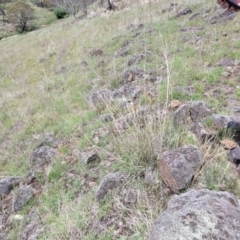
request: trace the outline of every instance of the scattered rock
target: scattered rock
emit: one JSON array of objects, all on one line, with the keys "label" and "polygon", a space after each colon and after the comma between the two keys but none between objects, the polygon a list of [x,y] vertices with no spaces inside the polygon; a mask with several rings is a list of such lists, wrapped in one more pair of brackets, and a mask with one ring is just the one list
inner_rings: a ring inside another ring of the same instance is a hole
[{"label": "scattered rock", "polygon": [[145,58],[144,54],[134,54],[129,60],[128,62],[128,66],[132,66],[131,65],[140,63],[142,59],[143,60]]},{"label": "scattered rock", "polygon": [[80,65],[82,69],[86,69],[88,67],[88,63],[86,61],[82,61]]},{"label": "scattered rock", "polygon": [[239,144],[240,144],[240,122],[233,121],[229,121],[227,126],[233,139]]},{"label": "scattered rock", "polygon": [[200,17],[200,12],[197,12],[193,14],[189,17],[189,20],[193,20],[197,18],[199,15]]},{"label": "scattered rock", "polygon": [[82,152],[81,155],[81,160],[86,164],[88,164],[94,162],[98,162],[100,161],[100,157],[99,156],[94,150],[89,150],[91,151]]},{"label": "scattered rock", "polygon": [[159,163],[161,175],[162,179],[168,188],[169,186],[174,193],[179,193],[179,191],[187,187],[195,173],[198,168],[200,167],[202,159],[202,155],[201,150],[194,146],[190,145],[184,147],[173,150],[167,151],[163,153],[158,156]]},{"label": "scattered rock", "polygon": [[138,78],[141,78],[143,76],[144,72],[142,69],[134,68],[132,69],[128,69],[122,74],[122,78],[121,82],[122,84],[134,81]]},{"label": "scattered rock", "polygon": [[144,88],[141,86],[133,86],[129,84],[127,84],[114,91],[113,92],[113,98],[123,98],[124,96],[124,99],[128,98],[132,99],[136,99],[144,92]]},{"label": "scattered rock", "polygon": [[177,18],[182,16],[185,15],[193,13],[191,12],[193,11],[189,8],[187,8],[183,10],[178,13],[175,17],[177,17]]},{"label": "scattered rock", "polygon": [[48,146],[43,146],[41,147],[36,149],[34,153],[33,154],[32,159],[31,159],[33,164],[35,165],[39,164],[42,165],[51,162],[51,160],[55,157],[56,153],[56,149]]},{"label": "scattered rock", "polygon": [[90,51],[89,54],[89,55],[93,57],[102,56],[103,55],[103,51],[100,49],[94,49]]},{"label": "scattered rock", "polygon": [[130,50],[129,49],[129,48],[125,46],[123,47],[114,53],[114,57],[124,57],[128,55]]},{"label": "scattered rock", "polygon": [[11,190],[15,187],[19,185],[20,181],[20,179],[15,177],[6,177],[8,178],[1,179],[0,182],[0,197],[4,197],[2,196],[9,194]]},{"label": "scattered rock", "polygon": [[114,117],[114,114],[110,113],[111,114],[104,114],[100,116],[100,119],[104,122],[108,122],[113,121]]},{"label": "scattered rock", "polygon": [[205,128],[201,122],[195,122],[192,128],[191,129],[192,131],[203,144],[207,142],[210,143],[208,142],[213,142],[216,138],[217,137],[216,134],[211,132],[206,129]]},{"label": "scattered rock", "polygon": [[99,201],[103,200],[106,194],[111,190],[119,186],[124,182],[125,182],[127,178],[125,174],[117,172],[118,173],[112,173],[108,174],[102,179],[98,188],[96,192],[96,197],[97,201]]},{"label": "scattered rock", "polygon": [[224,71],[223,71],[221,75],[222,76],[226,78],[227,78],[232,74],[230,72]]},{"label": "scattered rock", "polygon": [[28,223],[25,228],[21,231],[19,235],[21,240],[34,240],[38,239],[38,238],[44,231],[44,229],[42,225],[34,221],[33,221],[29,223]]},{"label": "scattered rock", "polygon": [[170,103],[170,108],[176,109],[177,108],[181,105],[181,102],[178,100],[172,100]]},{"label": "scattered rock", "polygon": [[223,58],[219,60],[216,64],[216,66],[226,67],[227,66],[234,66],[235,64],[234,60],[229,58]]},{"label": "scattered rock", "polygon": [[134,189],[129,189],[126,193],[123,198],[123,202],[126,204],[135,204],[137,201],[137,191]]},{"label": "scattered rock", "polygon": [[132,41],[131,40],[127,40],[125,41],[124,41],[121,47],[123,48],[129,45]]},{"label": "scattered rock", "polygon": [[202,190],[191,190],[183,194],[174,196],[169,202],[166,210],[159,216],[154,225],[150,238],[150,240],[177,240],[182,239],[186,240],[219,239],[233,239],[235,240],[240,239],[240,232],[239,228],[240,220],[240,208],[238,199],[233,195],[227,192],[220,192],[204,189]]},{"label": "scattered rock", "polygon": [[173,11],[178,5],[177,3],[170,3],[170,6],[165,9],[162,10],[162,13],[169,12]]},{"label": "scattered rock", "polygon": [[234,12],[224,11],[217,15],[212,17],[210,20],[210,23],[213,24],[225,22],[233,20],[237,15],[236,12]]},{"label": "scattered rock", "polygon": [[26,206],[26,204],[33,196],[33,191],[31,187],[22,187],[18,189],[15,192],[13,203],[13,207],[14,211],[20,211],[25,204]]},{"label": "scattered rock", "polygon": [[237,165],[238,167],[240,163],[240,147],[238,146],[230,150],[229,155],[228,153],[229,161]]},{"label": "scattered rock", "polygon": [[19,239],[24,240],[34,240],[38,239],[39,236],[43,233],[44,229],[42,225],[38,219],[37,214],[33,211],[32,211],[24,218],[24,222],[26,222],[26,225],[23,226],[18,236],[19,236]]},{"label": "scattered rock", "polygon": [[216,127],[221,128],[225,128],[229,125],[227,124],[232,121],[232,118],[229,116],[227,116],[215,114],[211,116],[213,117],[212,118],[214,123]]},{"label": "scattered rock", "polygon": [[231,115],[233,119],[237,122],[240,122],[240,107],[234,106],[233,106],[231,110]]},{"label": "scattered rock", "polygon": [[98,90],[92,93],[89,98],[90,98],[91,103],[95,106],[104,105],[104,106],[108,105],[111,102],[112,98],[112,91],[107,89],[102,89]]},{"label": "scattered rock", "polygon": [[190,101],[180,106],[174,113],[174,122],[176,125],[180,125],[188,122],[189,118],[192,122],[195,122],[204,118],[211,115],[211,112],[208,106],[204,102],[200,101]]},{"label": "scattered rock", "polygon": [[37,147],[38,148],[42,147],[43,146],[48,146],[54,148],[56,148],[58,144],[58,140],[55,135],[54,133],[50,132],[48,133],[46,133],[43,140],[42,141]]},{"label": "scattered rock", "polygon": [[223,139],[221,142],[225,149],[230,149],[231,150],[237,147],[237,143],[229,139]]},{"label": "scattered rock", "polygon": [[120,134],[126,131],[133,123],[133,118],[132,114],[129,114],[127,115],[114,120],[112,123],[112,131],[114,131],[114,134]]}]

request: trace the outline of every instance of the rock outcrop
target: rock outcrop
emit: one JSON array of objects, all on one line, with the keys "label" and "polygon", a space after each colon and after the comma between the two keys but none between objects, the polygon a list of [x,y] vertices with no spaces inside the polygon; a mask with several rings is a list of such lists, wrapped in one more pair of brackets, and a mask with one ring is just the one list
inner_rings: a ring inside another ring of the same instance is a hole
[{"label": "rock outcrop", "polygon": [[186,240],[219,239],[226,240],[224,239],[239,240],[240,238],[240,231],[239,227],[240,221],[240,207],[238,199],[228,192],[220,192],[204,189],[202,190],[191,190],[183,194],[174,197],[169,201],[167,209],[159,216],[154,225],[150,238],[150,240]]},{"label": "rock outcrop", "polygon": [[162,154],[158,156],[161,175],[162,178],[167,187],[170,187],[173,192],[177,193],[181,190],[187,187],[194,175],[197,169],[200,167],[202,159],[202,152],[196,147],[191,145],[187,146],[173,150],[167,151]]}]

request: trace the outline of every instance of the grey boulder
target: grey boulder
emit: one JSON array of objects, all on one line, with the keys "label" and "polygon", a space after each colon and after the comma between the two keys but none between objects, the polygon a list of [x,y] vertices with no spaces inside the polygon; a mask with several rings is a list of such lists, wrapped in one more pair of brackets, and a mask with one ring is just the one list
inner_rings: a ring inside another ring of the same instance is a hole
[{"label": "grey boulder", "polygon": [[167,151],[163,153],[158,155],[159,164],[161,176],[166,186],[170,188],[174,193],[179,193],[179,191],[187,187],[191,181],[196,171],[200,166],[202,161],[202,155],[201,150],[194,146],[191,145],[173,150]]},{"label": "grey boulder", "polygon": [[213,239],[220,240],[224,240],[228,239],[235,240],[240,240],[240,208],[238,199],[230,193],[226,192],[211,191],[211,190],[204,189],[202,190],[191,190],[183,194],[174,196],[169,202],[166,210],[159,216],[154,225],[149,240],[200,240],[204,239],[209,240]]},{"label": "grey boulder", "polygon": [[14,196],[13,207],[14,211],[19,211],[23,208],[24,204],[25,206],[33,196],[33,191],[31,187],[22,187],[18,189],[17,189]]},{"label": "grey boulder", "polygon": [[15,187],[19,185],[19,178],[11,177],[6,177],[8,178],[1,179],[0,182],[0,197],[5,195],[9,194],[11,190]]}]

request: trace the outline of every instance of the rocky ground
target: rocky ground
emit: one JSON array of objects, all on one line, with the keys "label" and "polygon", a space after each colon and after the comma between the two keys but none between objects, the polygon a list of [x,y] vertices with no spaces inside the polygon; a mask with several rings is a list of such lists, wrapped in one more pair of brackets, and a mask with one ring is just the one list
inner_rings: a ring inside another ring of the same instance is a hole
[{"label": "rocky ground", "polygon": [[[82,55],[75,58],[76,43],[67,44],[61,39],[59,48],[53,52],[51,42],[45,54],[43,49],[38,50],[38,64],[42,70],[26,77],[20,78],[14,71],[9,74],[7,66],[3,65],[1,101],[1,113],[8,112],[2,119],[2,136],[0,140],[2,175],[0,182],[0,230],[0,239],[134,239],[168,240],[179,239],[239,239],[239,205],[240,121],[240,87],[239,72],[240,68],[239,35],[239,26],[234,26],[238,18],[238,14],[224,12],[213,4],[205,6],[198,4],[172,4],[157,9],[157,5],[139,5],[136,16],[145,11],[145,19],[128,17],[134,21],[123,22],[118,26],[120,14],[135,14],[126,7],[109,15],[106,11],[89,13],[89,18],[82,20],[84,24],[98,19],[108,25],[112,15],[114,25],[121,33],[113,32],[107,42],[92,46],[87,38],[80,51]],[[11,84],[11,79],[35,79],[39,73],[40,78],[36,82],[43,81],[47,74],[53,78],[38,88],[34,80],[28,84],[35,86],[29,91],[23,88],[22,93]],[[24,96],[33,102],[31,108],[25,116],[20,106],[25,105]],[[66,29],[77,23],[72,22],[64,22],[59,29]],[[15,65],[11,62],[11,68],[19,70],[24,63]],[[4,60],[10,62],[9,54],[4,52],[2,64]],[[2,47],[10,49],[5,38]],[[66,122],[59,127],[57,123],[69,119],[70,123]],[[11,115],[10,108],[15,110],[16,119]],[[83,82],[74,82],[76,78],[83,79]],[[10,102],[15,96],[19,102]],[[35,106],[35,97],[41,104]],[[64,95],[63,103],[57,98]],[[39,95],[29,95],[36,90]],[[45,117],[48,121],[40,127]],[[6,89],[13,92],[5,94]],[[161,23],[157,14],[161,14]],[[54,108],[48,108],[53,102]],[[59,115],[54,111],[59,108]],[[37,45],[43,44],[39,39]],[[74,117],[79,115],[76,122]]]}]

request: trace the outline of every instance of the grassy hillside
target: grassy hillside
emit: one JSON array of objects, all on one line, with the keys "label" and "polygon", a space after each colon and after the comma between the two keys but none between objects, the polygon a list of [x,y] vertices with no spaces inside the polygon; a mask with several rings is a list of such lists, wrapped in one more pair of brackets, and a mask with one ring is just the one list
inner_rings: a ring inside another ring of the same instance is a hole
[{"label": "grassy hillside", "polygon": [[[35,188],[36,192],[35,197],[18,214],[24,217],[33,210],[44,229],[41,239],[147,239],[153,223],[167,202],[168,196],[161,183],[155,151],[162,151],[190,144],[194,144],[200,147],[209,162],[199,175],[196,185],[216,189],[229,190],[239,195],[237,176],[227,161],[226,151],[220,146],[216,148],[208,145],[202,145],[193,134],[182,127],[175,128],[172,123],[172,111],[169,107],[170,100],[177,99],[184,103],[190,100],[204,100],[215,113],[230,114],[229,100],[240,102],[240,76],[235,72],[226,76],[226,68],[215,64],[224,57],[235,60],[240,59],[239,15],[233,20],[210,25],[210,19],[222,10],[216,7],[215,1],[191,1],[187,4],[179,0],[178,5],[172,11],[162,12],[170,4],[151,1],[146,4],[134,4],[112,13],[90,12],[90,16],[97,16],[79,21],[70,18],[52,24],[42,29],[22,35],[14,36],[0,40],[0,177],[15,176],[25,179],[32,167],[31,156],[47,133],[53,133],[58,140],[57,155],[53,161],[36,174]],[[91,93],[100,89],[118,90],[122,85],[122,75],[125,70],[135,67],[139,68],[149,75],[158,76],[157,81],[146,81],[141,78],[138,82],[146,91],[135,101],[126,98],[127,107],[123,108],[114,101],[96,107],[89,101]],[[136,122],[121,134],[117,134],[110,123],[102,122],[100,115],[112,113],[117,120],[143,107],[161,110],[159,120],[142,128]],[[117,171],[129,175],[123,187],[117,188],[100,203],[95,200],[95,193],[101,179],[108,173]],[[4,239],[21,239],[19,234],[27,223],[12,214],[5,231]],[[93,149],[98,152],[101,161],[86,166],[75,152]],[[133,189],[137,192],[138,200],[135,205],[124,204],[123,195],[128,189]],[[97,129],[109,128],[111,133],[97,141],[94,139]],[[144,54],[144,58],[137,64],[128,67],[128,62],[133,54]],[[126,56],[116,57],[116,53],[125,44],[130,49]],[[173,16],[189,6],[193,12],[178,18]],[[176,87],[191,87],[192,94],[182,93]],[[194,13],[200,13],[194,19],[188,20]],[[103,54],[94,54],[94,50],[101,50]]]}]

